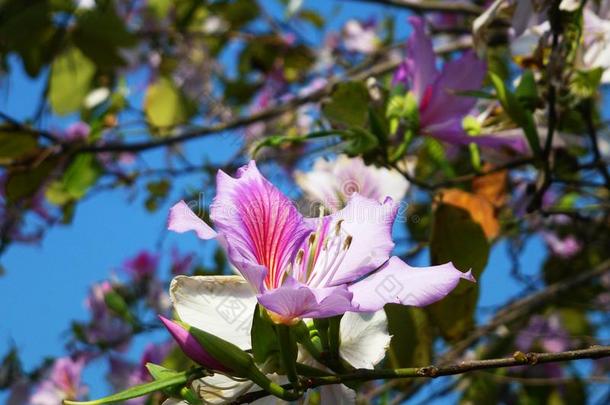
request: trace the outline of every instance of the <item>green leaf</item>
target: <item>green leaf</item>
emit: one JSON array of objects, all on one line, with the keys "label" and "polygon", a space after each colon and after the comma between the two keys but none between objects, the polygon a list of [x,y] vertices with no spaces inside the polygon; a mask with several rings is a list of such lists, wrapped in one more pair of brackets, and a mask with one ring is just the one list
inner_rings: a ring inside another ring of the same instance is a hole
[{"label": "green leaf", "polygon": [[[483,405],[495,405],[499,403],[498,398],[502,387],[491,373],[479,373],[473,378],[469,378],[466,380],[465,389],[459,402],[460,405],[468,405],[472,404]],[[503,373],[503,369],[498,372]]]},{"label": "green leaf", "polygon": [[3,132],[0,128],[0,164],[7,164],[20,159],[35,151],[38,145],[37,137],[33,134],[25,132]]},{"label": "green leaf", "polygon": [[352,156],[364,154],[376,148],[379,144],[378,138],[373,134],[367,130],[360,128],[352,128],[343,132],[343,139],[347,141],[345,151],[347,154]]},{"label": "green leaf", "polygon": [[437,169],[439,168],[449,177],[455,176],[455,172],[446,154],[445,148],[441,142],[431,137],[424,137],[423,141],[424,147],[420,149],[420,156],[418,157],[418,161],[427,163],[426,165],[422,164],[417,164],[417,170],[423,173],[425,173],[424,176],[436,174]]},{"label": "green leaf", "polygon": [[104,299],[105,303],[109,309],[122,319],[130,323],[134,323],[135,319],[131,313],[127,304],[123,297],[115,291],[110,291],[105,294]]},{"label": "green leaf", "polygon": [[153,212],[157,210],[160,204],[164,201],[167,196],[169,192],[171,187],[171,183],[166,179],[161,179],[161,180],[149,182],[146,186],[149,194],[145,201],[145,206],[149,212]]},{"label": "green leaf", "polygon": [[234,1],[221,1],[210,3],[207,7],[212,15],[218,15],[222,18],[230,23],[232,28],[236,29],[255,19],[259,14],[259,7],[257,2],[252,0],[236,0]]},{"label": "green leaf", "polygon": [[338,84],[334,89],[330,96],[330,100],[324,103],[322,109],[325,116],[334,124],[350,127],[364,127],[368,117],[369,103],[369,96],[368,91],[364,83],[352,81]]},{"label": "green leaf", "polygon": [[140,397],[144,395],[172,387],[186,384],[190,379],[204,375],[203,370],[199,369],[194,371],[187,371],[176,374],[176,375],[151,382],[135,386],[119,393],[95,400],[83,402],[66,400],[64,402],[65,405],[97,405],[110,404],[128,400],[129,399]]},{"label": "green leaf", "polygon": [[562,326],[568,331],[571,336],[579,337],[584,336],[589,336],[592,332],[592,328],[586,315],[585,311],[572,308],[561,308],[559,311],[559,315],[561,320]]},{"label": "green leaf", "polygon": [[574,94],[582,98],[589,98],[595,96],[598,91],[604,71],[603,67],[593,69],[584,71],[582,70],[576,70],[571,78],[570,89]]},{"label": "green leaf", "polygon": [[303,9],[297,13],[299,18],[310,23],[314,26],[319,29],[323,28],[325,24],[325,20],[323,16],[311,9]]},{"label": "green leaf", "polygon": [[172,0],[148,0],[146,3],[147,8],[158,18],[161,19],[167,16],[168,12],[169,12],[172,5]]},{"label": "green leaf", "polygon": [[91,154],[81,154],[76,156],[76,157],[67,169],[63,177],[63,184],[66,191],[69,195],[75,199],[79,199],[83,197],[87,191],[97,180],[101,174],[101,167],[95,155]]},{"label": "green leaf", "polygon": [[49,87],[49,101],[52,108],[56,113],[62,115],[70,113],[79,109],[90,88],[91,81],[95,72],[95,66],[79,49],[71,47],[55,59],[51,67]]},{"label": "green leaf", "polygon": [[415,132],[419,131],[419,109],[414,95],[411,91],[404,94],[393,95],[390,99],[387,106],[386,116],[390,119],[390,132],[392,133],[396,132],[398,126],[401,122],[405,124],[407,128]]},{"label": "green leaf", "polygon": [[279,352],[279,347],[275,330],[275,326],[269,317],[266,310],[257,303],[255,310],[251,331],[252,351],[256,363],[262,364],[273,355]]},{"label": "green leaf", "polygon": [[390,363],[392,368],[426,366],[431,364],[432,356],[432,345],[434,337],[428,317],[423,309],[395,304],[388,304],[384,308],[388,318],[388,331],[392,338],[388,354]]},{"label": "green leaf", "polygon": [[532,112],[525,109],[519,102],[517,98],[507,87],[500,77],[490,72],[489,75],[492,82],[496,90],[497,97],[506,113],[514,122],[524,130],[529,145],[536,155],[542,154],[539,137],[535,124]]},{"label": "green leaf", "polygon": [[77,18],[77,25],[72,35],[76,46],[99,67],[109,69],[126,64],[120,54],[121,48],[127,48],[135,45],[136,41],[134,36],[127,30],[123,21],[116,13],[111,3],[107,2],[103,7],[97,7],[80,13]]},{"label": "green leaf", "polygon": [[533,111],[538,103],[538,92],[537,88],[536,81],[533,74],[530,70],[526,70],[522,75],[519,84],[516,89],[515,94],[517,100],[524,106],[529,110]]},{"label": "green leaf", "polygon": [[[16,381],[23,376],[23,372],[21,363],[17,349],[15,346],[12,346],[8,352],[4,356],[0,364],[0,389],[7,389]],[[2,270],[0,267],[0,275],[2,275]]]},{"label": "green leaf", "polygon": [[[449,204],[440,204],[434,214],[430,247],[431,264],[436,265],[451,262],[459,269],[463,271],[471,270],[476,279],[480,282],[480,277],[487,263],[490,250],[490,246],[481,226],[473,220],[469,212],[465,210]],[[479,283],[466,283],[462,282],[452,293],[442,300],[428,307],[429,313],[440,330],[442,335],[448,340],[456,340],[462,338],[474,325],[474,312],[479,294]]]},{"label": "green leaf", "polygon": [[51,182],[45,191],[45,197],[50,203],[58,206],[62,206],[73,200],[72,196],[67,192],[62,181],[59,180]]},{"label": "green leaf", "polygon": [[144,103],[144,109],[148,121],[151,125],[160,129],[167,129],[186,122],[191,114],[191,109],[187,100],[175,86],[171,80],[165,77],[161,77],[147,88]]},{"label": "green leaf", "polygon": [[51,16],[51,10],[47,1],[37,1],[5,0],[0,3],[0,34],[3,60],[12,50],[19,54],[25,70],[30,77],[35,77],[39,75],[42,68],[50,62],[51,58],[55,56],[58,35],[59,31],[52,25]]},{"label": "green leaf", "polygon": [[21,199],[30,197],[40,189],[44,182],[48,179],[58,163],[57,158],[48,158],[36,166],[22,170],[9,171],[7,180],[5,184],[5,194],[9,202],[15,202]]}]

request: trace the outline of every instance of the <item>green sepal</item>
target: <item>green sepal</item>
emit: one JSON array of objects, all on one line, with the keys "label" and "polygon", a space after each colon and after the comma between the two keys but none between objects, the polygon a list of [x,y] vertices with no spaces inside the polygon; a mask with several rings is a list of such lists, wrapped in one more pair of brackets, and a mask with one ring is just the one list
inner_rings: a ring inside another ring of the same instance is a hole
[{"label": "green sepal", "polygon": [[252,351],[256,364],[265,364],[270,357],[276,355],[279,351],[279,346],[274,324],[267,312],[260,304],[257,304],[254,312],[254,316],[251,331],[251,337]]},{"label": "green sepal", "polygon": [[276,326],[277,336],[280,352],[280,359],[282,367],[289,380],[295,387],[299,386],[298,374],[296,370],[296,364],[298,353],[297,341],[291,327],[287,325],[279,324]]},{"label": "green sepal", "polygon": [[180,321],[175,321],[191,334],[204,349],[207,352],[215,359],[230,370],[233,375],[239,377],[247,377],[252,368],[256,368],[253,357],[235,345],[216,336]]},{"label": "green sepal", "polygon": [[[491,81],[495,88],[497,97],[506,113],[516,124],[522,128],[526,136],[529,146],[536,155],[542,154],[538,132],[534,120],[532,111],[525,108],[519,101],[516,95],[509,90],[503,80],[498,76],[490,72],[489,74]],[[524,89],[521,93],[525,93]]]}]

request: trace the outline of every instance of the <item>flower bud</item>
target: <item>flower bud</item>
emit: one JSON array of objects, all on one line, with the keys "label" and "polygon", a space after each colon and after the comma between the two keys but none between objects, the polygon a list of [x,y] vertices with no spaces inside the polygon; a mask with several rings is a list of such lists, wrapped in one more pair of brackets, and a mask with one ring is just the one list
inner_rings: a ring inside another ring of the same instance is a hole
[{"label": "flower bud", "polygon": [[159,316],[164,325],[185,354],[193,361],[202,366],[217,371],[228,372],[231,371],[210,354],[204,347],[189,331],[189,330],[177,322],[167,319],[162,316]]}]

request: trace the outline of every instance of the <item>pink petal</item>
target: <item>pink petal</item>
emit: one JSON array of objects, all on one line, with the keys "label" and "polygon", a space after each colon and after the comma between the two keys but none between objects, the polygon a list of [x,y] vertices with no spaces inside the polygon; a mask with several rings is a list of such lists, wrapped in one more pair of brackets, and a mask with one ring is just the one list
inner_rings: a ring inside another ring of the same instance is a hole
[{"label": "pink petal", "polygon": [[368,312],[380,310],[386,303],[396,303],[421,307],[435,302],[443,298],[453,290],[458,284],[460,279],[465,279],[474,282],[475,280],[470,271],[465,273],[458,270],[450,263],[436,266],[416,268],[408,265],[397,257],[393,257],[380,270],[364,279],[353,284],[348,288],[353,294],[353,300],[354,310],[361,312]]},{"label": "pink petal", "polygon": [[238,170],[237,177],[232,178],[220,170],[217,176],[217,194],[211,207],[211,216],[217,229],[226,237],[227,245],[231,246],[233,264],[241,271],[245,270],[241,264],[250,263],[265,267],[269,271],[265,281],[268,287],[278,286],[284,272],[309,230],[292,202],[260,174],[253,160],[247,165]]},{"label": "pink petal", "polygon": [[351,306],[351,301],[352,295],[345,286],[314,289],[299,283],[288,277],[287,281],[280,287],[274,290],[268,291],[258,297],[259,303],[269,310],[278,315],[278,319],[285,323],[289,323],[293,320],[301,318],[322,318],[329,317],[345,313]]},{"label": "pink petal", "polygon": [[504,147],[509,148],[520,153],[527,151],[527,145],[523,137],[511,137],[495,135],[485,135],[469,136],[463,128],[462,123],[463,117],[456,117],[443,122],[431,124],[423,128],[424,134],[429,135],[441,141],[456,145],[467,145],[474,142],[480,146],[492,148],[496,149]]},{"label": "pink petal", "polygon": [[[341,228],[353,238],[347,254],[334,275],[327,285],[337,285],[353,281],[369,273],[387,261],[394,246],[392,239],[392,226],[398,210],[398,205],[389,199],[382,203],[363,197],[358,194],[353,194],[345,208],[332,215],[333,223],[342,220]],[[330,230],[334,230],[334,225],[330,225]]]},{"label": "pink petal", "polygon": [[420,125],[425,126],[455,118],[460,120],[471,111],[476,102],[476,98],[455,94],[463,91],[480,89],[486,74],[486,63],[478,59],[473,52],[468,52],[458,59],[447,62],[443,67],[442,71],[435,81],[425,104],[420,105]]},{"label": "pink petal", "polygon": [[183,352],[191,359],[200,365],[213,370],[227,372],[230,371],[204,350],[200,343],[186,330],[179,324],[160,315],[158,316],[163,323]]},{"label": "pink petal", "polygon": [[410,66],[409,72],[404,72],[410,75],[412,80],[411,89],[414,93],[418,101],[423,100],[425,91],[433,82],[437,74],[436,64],[436,60],[431,39],[426,35],[424,27],[424,20],[418,17],[410,17],[409,20],[413,28],[413,32],[407,43],[408,58],[411,62],[404,67]]},{"label": "pink petal", "polygon": [[205,240],[216,238],[216,232],[193,212],[183,200],[182,200],[171,208],[168,220],[168,229],[175,232],[180,233],[191,231],[195,231],[198,237]]}]

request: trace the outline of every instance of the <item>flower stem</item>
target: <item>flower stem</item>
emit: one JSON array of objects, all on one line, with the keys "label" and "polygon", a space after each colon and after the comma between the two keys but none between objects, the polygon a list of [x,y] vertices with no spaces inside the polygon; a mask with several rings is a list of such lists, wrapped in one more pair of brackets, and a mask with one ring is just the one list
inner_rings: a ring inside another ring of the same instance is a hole
[{"label": "flower stem", "polygon": [[289,380],[295,387],[299,386],[298,374],[296,370],[296,363],[298,351],[295,337],[288,325],[278,324],[276,327],[279,344],[281,364]]}]

